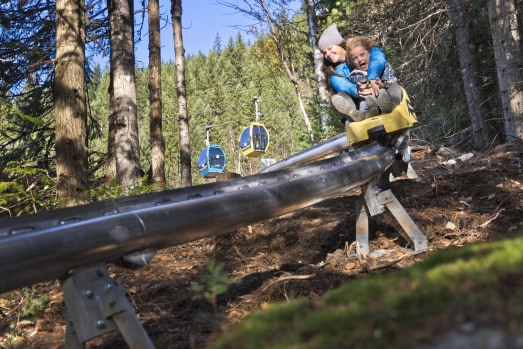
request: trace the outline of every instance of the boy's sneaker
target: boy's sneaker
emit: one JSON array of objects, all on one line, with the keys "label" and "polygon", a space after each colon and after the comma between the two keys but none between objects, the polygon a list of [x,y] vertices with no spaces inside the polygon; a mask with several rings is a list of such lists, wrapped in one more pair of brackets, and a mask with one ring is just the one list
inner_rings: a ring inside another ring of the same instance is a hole
[{"label": "boy's sneaker", "polygon": [[342,92],[336,94],[331,97],[331,102],[337,111],[341,113],[341,114],[348,115],[349,111],[357,108],[351,96],[346,93]]},{"label": "boy's sneaker", "polygon": [[357,110],[353,109],[355,110],[350,110],[347,116],[351,121],[355,121],[355,122],[363,120],[365,116],[364,115],[363,113],[358,110]]},{"label": "boy's sneaker", "polygon": [[365,100],[366,107],[365,114],[365,118],[368,118],[376,116],[380,114],[380,110],[377,97],[372,96],[368,96]]},{"label": "boy's sneaker", "polygon": [[356,109],[356,105],[351,96],[343,92],[340,92],[331,97],[331,102],[337,111],[346,116],[352,121],[359,121],[363,119],[363,114]]},{"label": "boy's sneaker", "polygon": [[393,104],[391,96],[387,90],[385,89],[380,89],[379,94],[377,98],[377,104],[382,114],[387,114],[393,111]]},{"label": "boy's sneaker", "polygon": [[389,114],[393,109],[393,105],[391,97],[389,93],[384,89],[380,89],[378,97],[370,96],[366,97],[365,101],[366,105],[366,112],[365,117],[368,118],[383,114]]}]

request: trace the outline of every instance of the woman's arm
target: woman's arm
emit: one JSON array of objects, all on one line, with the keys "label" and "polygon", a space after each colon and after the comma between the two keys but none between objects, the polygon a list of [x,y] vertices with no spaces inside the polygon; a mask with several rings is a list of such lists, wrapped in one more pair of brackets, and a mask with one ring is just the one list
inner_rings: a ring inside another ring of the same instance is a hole
[{"label": "woman's arm", "polygon": [[368,71],[368,78],[370,82],[370,88],[374,96],[378,96],[380,87],[382,87],[379,78],[384,70],[386,63],[386,56],[382,50],[377,46],[373,46],[370,52],[370,55]]},{"label": "woman's arm", "polygon": [[330,80],[331,85],[336,92],[344,92],[356,98],[360,98],[358,92],[358,86],[354,83],[349,80],[351,69],[346,63],[342,63],[336,67],[335,72],[336,74],[331,75]]},{"label": "woman's arm", "polygon": [[380,77],[385,67],[386,61],[386,56],[379,46],[373,46],[370,52],[370,60],[368,69],[367,74],[369,80],[374,80]]}]

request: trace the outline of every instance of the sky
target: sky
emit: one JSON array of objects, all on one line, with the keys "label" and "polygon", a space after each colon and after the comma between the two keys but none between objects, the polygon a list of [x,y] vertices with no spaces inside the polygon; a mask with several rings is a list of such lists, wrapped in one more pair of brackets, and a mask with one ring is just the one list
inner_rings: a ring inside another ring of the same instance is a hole
[{"label": "sky", "polygon": [[[184,48],[186,54],[197,54],[201,52],[206,55],[213,47],[217,34],[221,37],[221,48],[226,48],[231,37],[236,40],[239,29],[231,26],[236,25],[244,26],[254,23],[252,19],[247,18],[241,14],[234,14],[232,10],[222,5],[216,4],[215,0],[186,0],[182,2],[182,31]],[[162,61],[174,60],[174,49],[172,27],[172,18],[170,14],[171,4],[171,0],[160,0],[160,13],[163,14],[163,19],[167,14],[169,18],[169,23],[162,22],[161,41],[161,49]],[[135,57],[138,66],[148,66],[148,37],[146,37],[137,45]],[[242,31],[242,37],[245,42],[254,41],[252,37]],[[135,0],[135,10],[141,9],[141,0]],[[142,28],[142,35],[147,33],[147,28]]]}]

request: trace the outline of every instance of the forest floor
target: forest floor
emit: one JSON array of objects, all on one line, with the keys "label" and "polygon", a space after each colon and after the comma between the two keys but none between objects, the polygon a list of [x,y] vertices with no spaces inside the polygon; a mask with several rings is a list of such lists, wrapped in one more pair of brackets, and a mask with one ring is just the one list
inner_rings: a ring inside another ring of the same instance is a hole
[{"label": "forest floor", "polygon": [[[349,258],[348,251],[355,239],[355,202],[362,197],[360,188],[292,213],[245,227],[229,233],[161,250],[148,265],[138,268],[112,264],[108,266],[110,276],[124,287],[140,321],[157,348],[204,348],[244,317],[273,303],[299,298],[314,299],[345,282],[400,268],[405,268],[443,250],[458,248],[468,244],[501,239],[505,236],[523,231],[523,145],[502,145],[484,153],[473,153],[471,158],[463,157],[454,164],[447,161],[465,154],[445,151],[436,152],[426,147],[414,148],[412,165],[419,178],[391,182],[392,191],[429,241],[428,252],[416,255],[402,252],[413,246],[402,236],[400,226],[388,211],[371,218],[370,250],[384,250],[385,255],[374,259],[372,265],[362,265],[358,259]],[[27,300],[21,289],[10,294],[11,304],[0,303],[0,348],[65,348],[65,309],[62,292],[56,280],[34,285],[37,294],[47,294],[50,300],[37,318],[31,321],[19,321],[20,309]],[[217,300],[215,306],[206,298],[198,297],[191,285],[204,283],[200,271],[214,259],[234,283]],[[112,332],[87,342],[86,348],[128,348],[119,332]]]}]

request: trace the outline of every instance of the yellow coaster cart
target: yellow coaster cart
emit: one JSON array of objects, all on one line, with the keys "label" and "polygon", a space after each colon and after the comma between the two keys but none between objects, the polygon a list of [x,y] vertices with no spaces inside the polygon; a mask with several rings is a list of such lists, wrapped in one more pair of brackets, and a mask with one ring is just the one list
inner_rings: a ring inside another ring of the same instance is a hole
[{"label": "yellow coaster cart", "polygon": [[349,145],[353,145],[361,142],[378,140],[386,143],[390,142],[397,131],[406,130],[414,126],[418,122],[410,100],[405,90],[402,88],[402,99],[399,105],[394,108],[391,113],[376,116],[365,119],[361,121],[348,123],[346,125],[346,134]]}]

